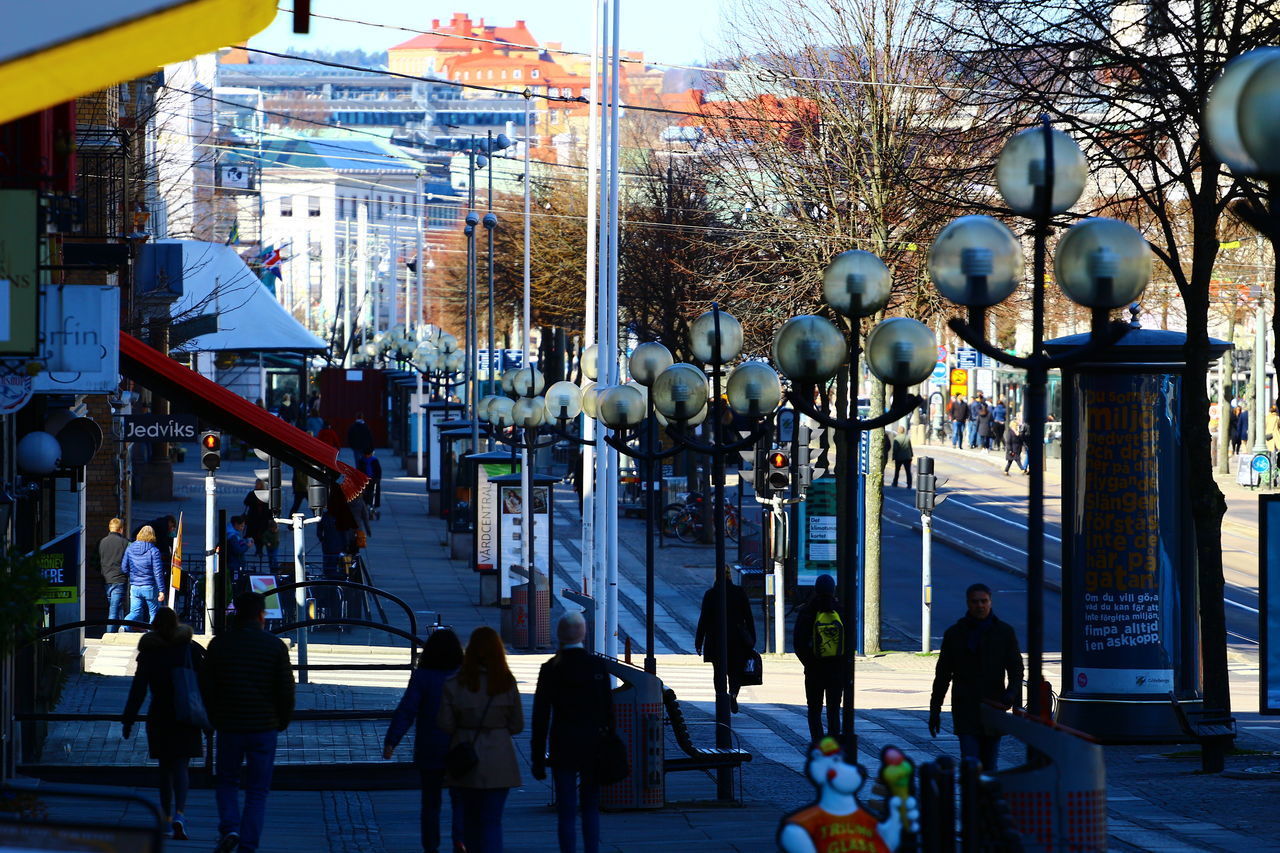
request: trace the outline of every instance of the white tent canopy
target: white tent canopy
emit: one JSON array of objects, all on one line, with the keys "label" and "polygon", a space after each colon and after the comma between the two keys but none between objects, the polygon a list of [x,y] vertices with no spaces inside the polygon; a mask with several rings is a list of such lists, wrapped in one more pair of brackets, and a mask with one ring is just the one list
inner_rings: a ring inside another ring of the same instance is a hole
[{"label": "white tent canopy", "polygon": [[171,318],[184,319],[209,314],[218,314],[218,331],[199,336],[181,345],[181,350],[201,352],[232,351],[285,351],[302,352],[325,351],[328,345],[301,325],[268,291],[232,247],[214,243],[185,240],[160,240],[159,243],[180,244],[182,248],[183,294],[171,307]]}]

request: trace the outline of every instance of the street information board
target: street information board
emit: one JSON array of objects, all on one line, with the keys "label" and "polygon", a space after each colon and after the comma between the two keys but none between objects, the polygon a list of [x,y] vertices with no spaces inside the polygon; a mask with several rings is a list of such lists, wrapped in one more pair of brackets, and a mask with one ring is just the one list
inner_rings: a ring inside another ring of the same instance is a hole
[{"label": "street information board", "polygon": [[1260,713],[1265,714],[1280,714],[1280,494],[1259,495],[1259,520],[1260,536],[1259,565]]}]

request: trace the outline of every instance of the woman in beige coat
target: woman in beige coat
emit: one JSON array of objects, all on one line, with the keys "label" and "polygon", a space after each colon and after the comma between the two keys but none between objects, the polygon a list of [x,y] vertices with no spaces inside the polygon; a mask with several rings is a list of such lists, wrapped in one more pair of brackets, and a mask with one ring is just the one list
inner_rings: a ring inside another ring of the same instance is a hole
[{"label": "woman in beige coat", "polygon": [[474,769],[459,777],[450,777],[450,785],[462,800],[464,826],[463,835],[468,853],[502,853],[502,812],[509,789],[522,783],[513,737],[524,728],[522,705],[515,679],[507,666],[503,644],[497,632],[485,625],[472,631],[459,673],[445,683],[438,718],[438,727],[451,735],[451,746],[472,741],[479,760]]}]

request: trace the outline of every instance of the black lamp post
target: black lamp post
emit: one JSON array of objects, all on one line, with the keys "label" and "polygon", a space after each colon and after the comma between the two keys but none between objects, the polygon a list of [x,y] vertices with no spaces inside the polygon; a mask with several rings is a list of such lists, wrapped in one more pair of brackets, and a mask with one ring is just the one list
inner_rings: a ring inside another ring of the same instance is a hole
[{"label": "black lamp post", "polygon": [[1071,138],[1051,128],[1047,117],[1042,115],[1039,126],[1013,136],[1001,153],[996,175],[1001,194],[1013,212],[1033,219],[1032,337],[1030,354],[1019,358],[1004,351],[985,338],[985,311],[1012,295],[1024,273],[1023,255],[1015,235],[1003,224],[986,216],[965,216],[951,222],[936,237],[928,257],[929,273],[937,289],[952,302],[968,307],[968,321],[952,317],[948,325],[956,335],[983,354],[1026,372],[1026,400],[1022,419],[1029,429],[1028,453],[1029,475],[1027,565],[1028,591],[1028,710],[1034,715],[1048,711],[1043,678],[1044,499],[1044,429],[1047,418],[1047,387],[1049,371],[1093,358],[1126,334],[1130,327],[1124,322],[1109,322],[1109,311],[1131,303],[1144,289],[1150,274],[1150,253],[1143,235],[1126,223],[1102,218],[1087,219],[1070,228],[1059,242],[1055,255],[1055,278],[1069,299],[1092,309],[1091,331],[1086,344],[1051,356],[1044,352],[1044,289],[1047,240],[1054,215],[1065,212],[1078,198],[1087,177],[1085,159]]},{"label": "black lamp post", "polygon": [[[847,678],[842,706],[841,737],[847,750],[856,751],[857,741],[854,725],[856,672],[855,659],[856,642],[850,637],[858,623],[857,591],[858,557],[854,542],[863,522],[857,495],[858,455],[861,433],[899,420],[919,406],[919,399],[907,389],[928,377],[936,361],[936,340],[928,327],[911,318],[892,318],[882,321],[867,335],[866,352],[871,373],[895,389],[890,411],[868,420],[858,417],[858,383],[862,353],[861,319],[874,315],[887,305],[892,283],[890,272],[876,255],[857,249],[839,254],[824,271],[824,297],[828,304],[849,321],[848,335],[822,316],[802,315],[787,321],[775,335],[772,352],[781,372],[793,382],[788,397],[796,409],[824,426],[840,431],[845,438],[841,459],[845,506],[851,522],[840,527],[848,533],[841,553],[838,584],[846,635],[844,662]],[[847,404],[843,412],[831,405],[825,384],[838,373],[848,379]]]}]

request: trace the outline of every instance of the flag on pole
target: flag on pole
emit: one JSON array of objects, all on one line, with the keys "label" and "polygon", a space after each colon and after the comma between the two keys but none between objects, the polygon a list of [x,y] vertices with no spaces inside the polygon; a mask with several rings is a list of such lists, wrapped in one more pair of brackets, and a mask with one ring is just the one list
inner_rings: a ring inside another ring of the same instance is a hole
[{"label": "flag on pole", "polygon": [[182,585],[182,546],[183,516],[180,512],[177,531],[174,536],[172,554],[170,588],[168,602],[170,607],[176,609],[176,596]]}]

